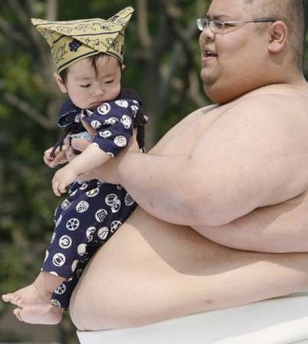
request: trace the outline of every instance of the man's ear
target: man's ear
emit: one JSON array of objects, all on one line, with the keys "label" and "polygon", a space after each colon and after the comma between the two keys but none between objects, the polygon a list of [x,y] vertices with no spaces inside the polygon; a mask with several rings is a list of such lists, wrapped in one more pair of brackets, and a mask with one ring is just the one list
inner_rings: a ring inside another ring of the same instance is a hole
[{"label": "man's ear", "polygon": [[53,76],[56,81],[58,86],[61,91],[61,92],[66,93],[67,93],[67,89],[65,83],[59,74],[55,72],[53,75]]},{"label": "man's ear", "polygon": [[285,46],[288,35],[288,29],[286,25],[283,21],[278,20],[271,25],[269,32],[270,36],[268,48],[269,48],[269,52],[274,53],[280,52]]}]

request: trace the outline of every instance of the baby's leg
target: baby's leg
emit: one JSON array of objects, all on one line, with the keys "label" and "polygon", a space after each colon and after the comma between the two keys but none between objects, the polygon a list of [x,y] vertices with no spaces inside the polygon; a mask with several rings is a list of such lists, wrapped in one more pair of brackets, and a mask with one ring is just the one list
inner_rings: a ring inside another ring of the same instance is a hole
[{"label": "baby's leg", "polygon": [[69,196],[57,209],[55,213],[55,219],[56,225],[52,242],[47,251],[46,258],[42,266],[44,271],[56,271],[58,275],[65,277],[66,281],[61,288],[52,295],[53,302],[64,308],[68,308],[71,293],[78,282],[78,278],[89,260],[100,246],[104,244],[114,234],[117,229],[128,217],[136,207],[136,204],[123,188],[119,186],[100,182],[95,179],[83,184],[75,183],[72,188]]},{"label": "baby's leg", "polygon": [[49,304],[51,295],[55,289],[60,283],[64,281],[62,277],[43,271],[38,276],[35,281],[31,284],[12,293],[2,295],[3,301],[11,303],[18,306],[32,306],[44,304]]},{"label": "baby's leg", "polygon": [[[14,304],[18,307],[14,312],[19,320],[32,323],[55,323],[61,320],[63,310],[53,307],[50,303],[52,294],[59,285],[64,281],[69,278],[72,271],[70,266],[63,266],[65,262],[65,257],[62,251],[67,249],[67,236],[64,235],[71,230],[65,224],[70,219],[65,219],[65,214],[70,213],[65,210],[65,205],[69,204],[70,200],[68,199],[56,209],[55,218],[56,225],[52,239],[47,252],[45,261],[42,267],[42,271],[33,283],[12,293],[2,295],[3,301]],[[66,221],[57,226],[63,217]]]},{"label": "baby's leg", "polygon": [[61,321],[63,309],[52,306],[50,303],[51,296],[56,287],[63,282],[64,278],[45,272],[41,272],[34,282],[30,285],[11,293],[2,295],[3,301],[11,303],[19,307],[14,310],[14,313],[19,320],[30,323],[45,324],[55,324]]},{"label": "baby's leg", "polygon": [[84,262],[80,261],[77,265],[76,270],[75,270],[73,275],[70,279],[65,281],[58,286],[55,290],[51,297],[51,301],[50,302],[53,306],[67,310],[69,308],[69,304],[72,293],[78,283],[84,269],[87,263],[88,262]]},{"label": "baby's leg", "polygon": [[[62,235],[62,230],[66,231],[65,225],[57,229],[57,224],[56,226],[49,247],[46,253],[46,258],[50,255],[48,250],[55,251],[54,256],[51,257],[51,263],[46,268],[43,263],[42,271],[33,283],[12,293],[2,295],[2,301],[11,303],[19,307],[30,306],[37,306],[43,304],[49,304],[51,295],[60,283],[69,277],[62,273],[60,269],[62,265],[61,256],[56,254],[59,248],[59,242]],[[65,204],[70,204],[69,198],[58,206],[55,212],[54,222],[58,224],[65,213]],[[58,236],[58,243],[56,240],[56,244],[53,243]],[[62,246],[65,244],[64,241]]]}]

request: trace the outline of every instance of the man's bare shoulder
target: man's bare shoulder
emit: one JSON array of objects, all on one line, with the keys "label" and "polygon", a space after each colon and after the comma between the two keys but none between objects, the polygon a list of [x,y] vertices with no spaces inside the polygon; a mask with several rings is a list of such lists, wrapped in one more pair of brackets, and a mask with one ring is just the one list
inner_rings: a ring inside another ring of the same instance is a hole
[{"label": "man's bare shoulder", "polygon": [[216,124],[225,126],[226,128],[230,125],[231,127],[238,126],[243,126],[252,131],[264,129],[263,130],[274,128],[283,130],[285,129],[290,130],[294,129],[307,132],[308,128],[308,96],[304,96],[300,94],[283,94],[279,93],[275,94],[261,93],[257,93],[247,96],[245,96],[219,109],[220,115]]},{"label": "man's bare shoulder", "polygon": [[275,120],[279,119],[284,120],[288,118],[290,119],[296,117],[303,117],[303,120],[308,118],[308,88],[304,90],[298,90],[287,87],[279,86],[266,88],[248,94],[233,102],[229,109],[229,113],[236,113],[241,114],[243,111],[249,115],[254,116],[258,116],[259,119],[265,118],[269,118],[270,114]]},{"label": "man's bare shoulder", "polygon": [[173,127],[165,134],[151,151],[153,153],[159,152],[161,148],[165,146],[166,142],[170,142],[174,138],[183,135],[187,135],[187,130],[195,132],[197,126],[200,121],[204,121],[211,122],[211,116],[205,116],[213,111],[210,110],[215,109],[216,105],[209,105],[198,109],[194,111],[185,117]]},{"label": "man's bare shoulder", "polygon": [[175,128],[178,126],[186,126],[188,123],[193,122],[194,122],[199,118],[209,117],[214,111],[212,111],[219,107],[217,104],[211,104],[213,105],[208,105],[197,109],[185,117],[179,122],[178,122],[174,128]]}]

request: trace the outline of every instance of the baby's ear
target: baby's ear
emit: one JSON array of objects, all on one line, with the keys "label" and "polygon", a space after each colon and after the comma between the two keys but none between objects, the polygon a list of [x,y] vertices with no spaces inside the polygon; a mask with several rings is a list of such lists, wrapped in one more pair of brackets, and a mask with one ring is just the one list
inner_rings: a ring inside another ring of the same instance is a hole
[{"label": "baby's ear", "polygon": [[124,64],[122,64],[121,68],[123,72],[126,68],[126,65]]},{"label": "baby's ear", "polygon": [[53,75],[53,76],[56,81],[58,86],[61,91],[61,92],[66,93],[67,93],[67,89],[65,83],[59,74],[55,72]]}]

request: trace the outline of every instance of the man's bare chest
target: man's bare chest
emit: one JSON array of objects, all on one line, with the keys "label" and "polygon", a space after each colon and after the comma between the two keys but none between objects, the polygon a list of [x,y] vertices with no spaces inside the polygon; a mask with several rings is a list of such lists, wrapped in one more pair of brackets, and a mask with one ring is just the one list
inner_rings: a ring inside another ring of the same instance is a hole
[{"label": "man's bare chest", "polygon": [[160,153],[168,155],[175,154],[190,154],[197,143],[201,137],[205,134],[208,129],[216,120],[220,114],[217,112],[195,115],[191,121],[182,126],[179,127],[176,131],[172,131],[166,134],[165,140],[164,144],[160,148]]}]

